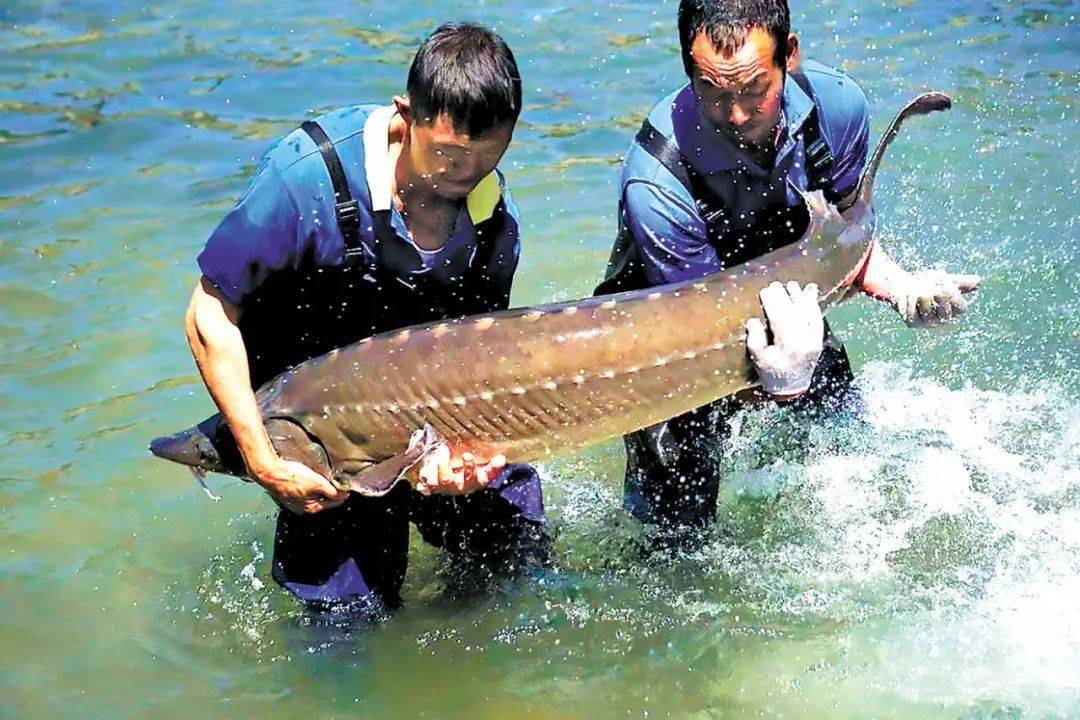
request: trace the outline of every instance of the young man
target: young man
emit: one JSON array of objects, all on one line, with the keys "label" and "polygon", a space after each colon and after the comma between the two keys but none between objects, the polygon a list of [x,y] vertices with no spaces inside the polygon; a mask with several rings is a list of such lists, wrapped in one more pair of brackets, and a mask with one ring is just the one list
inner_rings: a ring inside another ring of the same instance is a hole
[{"label": "young man", "polygon": [[[800,62],[798,37],[791,32],[787,0],[681,0],[678,21],[683,63],[690,82],[655,105],[626,157],[621,185],[619,233],[600,294],[694,279],[752,259],[800,238],[808,222],[798,191],[822,190],[828,200],[845,210],[867,160],[869,121],[867,101],[859,87],[843,73],[814,62]],[[719,486],[718,446],[736,401],[722,401],[627,437],[626,503],[632,514],[645,521],[679,527],[711,524]],[[748,327],[748,349],[768,394],[787,397],[808,394],[796,404],[835,402],[844,395],[853,376],[844,349],[826,328],[819,365],[811,347],[801,355],[776,358],[760,323]],[[861,280],[861,291],[891,303],[910,325],[929,325],[948,320],[965,310],[962,294],[976,288],[979,278],[930,272],[906,273],[875,245]],[[775,287],[762,294],[774,336],[780,337],[792,323],[769,308],[781,293]],[[815,300],[791,292],[791,305],[821,321]]]},{"label": "young man", "polygon": [[426,465],[417,489],[401,484],[382,499],[348,494],[308,467],[280,458],[273,449],[256,407],[253,388],[302,361],[373,334],[413,324],[507,308],[520,248],[517,210],[496,167],[507,148],[521,108],[521,83],[514,56],[502,39],[482,26],[446,23],[422,44],[409,71],[406,96],[393,97],[392,106],[358,105],[307,122],[272,146],[240,201],[215,230],[198,259],[202,273],[186,317],[186,334],[204,381],[227,422],[251,475],[283,508],[278,517],[273,564],[273,577],[303,600],[326,604],[357,601],[378,610],[396,607],[407,561],[409,520],[416,524],[426,540],[457,555],[492,563],[512,562],[526,541],[540,539],[543,514],[539,477],[530,466],[505,466],[503,459],[450,458],[448,450]]}]

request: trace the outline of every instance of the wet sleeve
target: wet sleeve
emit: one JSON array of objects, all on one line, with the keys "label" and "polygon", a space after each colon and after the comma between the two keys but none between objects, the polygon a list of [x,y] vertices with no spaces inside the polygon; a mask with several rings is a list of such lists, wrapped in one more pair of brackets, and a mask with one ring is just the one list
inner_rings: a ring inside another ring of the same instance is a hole
[{"label": "wet sleeve", "polygon": [[834,164],[830,194],[834,199],[844,198],[854,190],[868,159],[869,129],[869,108],[866,96],[856,83],[849,79],[844,79],[840,84],[836,113],[830,124],[831,146],[834,157]]},{"label": "wet sleeve", "polygon": [[272,162],[266,162],[258,171],[236,207],[226,216],[212,233],[198,259],[200,270],[218,289],[227,300],[239,306],[274,272],[296,264],[298,212],[285,184]]},{"label": "wet sleeve", "polygon": [[655,184],[644,182],[632,182],[625,188],[623,202],[624,219],[638,247],[646,278],[652,286],[695,279],[720,270],[721,265],[714,249],[708,242],[706,226],[697,212],[682,199]]}]

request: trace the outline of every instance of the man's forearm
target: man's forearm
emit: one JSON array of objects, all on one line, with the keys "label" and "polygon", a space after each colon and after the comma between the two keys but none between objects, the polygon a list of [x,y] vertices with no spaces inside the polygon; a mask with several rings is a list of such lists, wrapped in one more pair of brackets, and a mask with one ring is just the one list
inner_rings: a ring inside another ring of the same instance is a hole
[{"label": "man's forearm", "polygon": [[227,421],[249,471],[256,480],[277,459],[264,426],[251,385],[246,348],[238,327],[230,314],[235,315],[235,308],[227,306],[217,297],[199,287],[194,296],[185,321],[185,329],[192,352],[209,393]]},{"label": "man's forearm", "polygon": [[865,265],[861,272],[858,289],[865,294],[885,302],[895,302],[895,289],[908,278],[909,273],[901,267],[884,251],[879,242],[875,241]]}]

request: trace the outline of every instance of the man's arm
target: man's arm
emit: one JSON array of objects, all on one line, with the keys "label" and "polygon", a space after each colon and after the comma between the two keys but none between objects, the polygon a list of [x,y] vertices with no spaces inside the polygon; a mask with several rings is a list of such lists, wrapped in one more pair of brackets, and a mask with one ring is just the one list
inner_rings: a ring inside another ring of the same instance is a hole
[{"label": "man's arm", "polygon": [[272,446],[262,421],[250,381],[246,346],[237,325],[241,310],[223,297],[218,289],[204,276],[194,290],[185,318],[185,332],[196,363],[209,392],[225,418],[236,441],[251,477],[268,491],[280,504],[295,513],[313,513],[342,504],[349,491],[339,489],[328,480],[302,464],[281,459]]},{"label": "man's arm", "polygon": [[[927,327],[950,321],[965,311],[967,303],[963,295],[974,291],[982,280],[976,275],[956,275],[935,271],[910,272],[898,265],[876,241],[855,289],[892,305],[910,327]],[[858,182],[866,165],[869,148],[869,106],[865,96],[854,82],[844,78],[832,98],[835,104],[831,106],[829,130],[836,157],[832,176],[831,197],[838,198],[837,206],[842,212],[854,204],[858,190]]]},{"label": "man's arm", "polygon": [[697,279],[720,270],[721,264],[715,249],[707,240],[707,228],[693,207],[682,198],[655,184],[646,182],[631,182],[625,189],[623,199],[624,220],[634,239],[646,278],[652,286]]}]

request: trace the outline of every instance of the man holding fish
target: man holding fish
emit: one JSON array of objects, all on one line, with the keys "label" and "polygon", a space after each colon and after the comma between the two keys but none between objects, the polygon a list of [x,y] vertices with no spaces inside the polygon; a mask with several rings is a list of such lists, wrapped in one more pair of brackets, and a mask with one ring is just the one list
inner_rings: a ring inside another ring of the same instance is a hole
[{"label": "man holding fish", "polygon": [[[699,278],[743,263],[797,240],[807,227],[804,192],[818,190],[842,211],[854,204],[858,181],[867,163],[869,115],[866,97],[850,77],[820,64],[801,61],[797,36],[791,32],[787,0],[681,0],[677,21],[684,67],[690,82],[655,105],[625,158],[620,200],[619,232],[599,295]],[[719,446],[739,399],[725,399],[625,437],[628,457],[625,484],[626,506],[636,518],[668,528],[693,528],[712,524],[720,481]],[[764,325],[753,319],[747,325],[747,345],[766,393],[799,406],[840,405],[850,393],[851,371],[844,348],[823,323],[817,304],[817,288],[775,283],[762,291],[761,300],[777,341],[770,346]],[[965,310],[964,295],[979,286],[978,276],[904,271],[876,244],[853,288],[891,304],[910,326],[928,326],[951,320]],[[777,321],[795,313],[802,315],[802,335],[778,333]]]},{"label": "man holding fish", "polygon": [[302,599],[318,603],[358,601],[386,609],[397,605],[407,562],[409,521],[415,523],[427,541],[488,565],[512,564],[524,545],[543,545],[540,477],[530,465],[506,465],[503,457],[475,459],[465,452],[454,458],[444,444],[426,456],[417,487],[399,486],[380,499],[352,495],[303,463],[278,457],[251,390],[298,363],[386,329],[506,308],[520,250],[518,212],[496,167],[508,146],[521,106],[521,82],[513,54],[499,36],[472,24],[447,24],[437,29],[420,47],[408,75],[407,94],[387,106],[352,106],[310,121],[271,147],[241,200],[214,231],[198,259],[203,275],[194,291],[186,319],[186,332],[198,367],[234,438],[249,478],[261,485],[280,505],[273,564],[273,577]]},{"label": "man holding fish", "polygon": [[[408,523],[412,520],[429,542],[491,566],[517,562],[521,550],[543,546],[543,510],[539,477],[530,465],[506,465],[503,456],[476,458],[440,443],[422,457],[416,485],[400,484],[379,498],[351,493],[313,469],[320,459],[280,458],[273,443],[287,441],[280,428],[268,432],[252,389],[303,361],[380,332],[409,325],[506,308],[520,247],[516,209],[496,168],[509,143],[521,105],[521,83],[512,53],[498,36],[476,25],[451,24],[438,28],[419,50],[410,70],[406,95],[387,107],[356,106],[325,115],[283,138],[268,153],[240,202],[212,234],[198,260],[203,276],[195,289],[186,318],[187,336],[202,376],[222,415],[200,426],[211,439],[231,433],[239,457],[231,460],[281,504],[273,560],[273,577],[300,598],[320,604],[357,600],[383,609],[397,606],[407,561]],[[774,328],[778,338],[804,336],[807,320],[794,315]],[[813,333],[797,350],[801,365],[810,366],[821,345]],[[821,320],[810,298],[811,311],[809,322]]]}]

